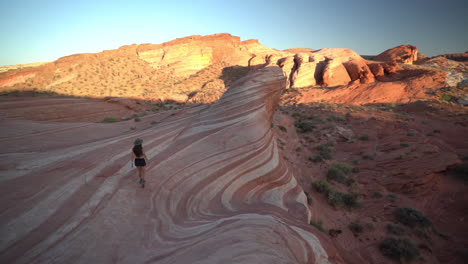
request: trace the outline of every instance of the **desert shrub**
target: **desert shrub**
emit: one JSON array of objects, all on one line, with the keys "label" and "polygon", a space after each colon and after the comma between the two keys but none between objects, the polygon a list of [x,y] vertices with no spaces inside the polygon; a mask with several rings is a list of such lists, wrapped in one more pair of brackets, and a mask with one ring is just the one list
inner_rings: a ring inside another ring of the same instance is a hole
[{"label": "desert shrub", "polygon": [[343,163],[334,163],[330,168],[328,171],[327,175],[327,179],[332,180],[334,180],[341,183],[346,183],[348,179],[346,176],[352,171],[351,167]]},{"label": "desert shrub", "polygon": [[312,183],[312,186],[317,192],[325,194],[329,204],[337,208],[342,207],[350,209],[359,207],[358,196],[356,193],[344,193],[336,190],[325,180],[319,180]]},{"label": "desert shrub", "polygon": [[320,151],[319,155],[324,159],[326,160],[330,160],[332,157],[333,148],[328,144],[322,144],[324,145],[320,145],[315,148],[316,150]]},{"label": "desert shrub", "polygon": [[342,197],[343,203],[346,208],[355,208],[359,207],[358,196],[356,193],[343,193]]},{"label": "desert shrub", "polygon": [[407,143],[400,143],[400,146],[403,147],[408,147],[411,146]]},{"label": "desert shrub", "polygon": [[304,133],[306,133],[312,131],[316,126],[308,122],[301,120],[299,120],[295,122],[295,126],[299,129],[299,132]]},{"label": "desert shrub", "polygon": [[352,168],[346,164],[342,163],[334,163],[332,166],[332,168],[335,168],[339,170],[345,174],[349,174],[352,170]]},{"label": "desert shrub", "polygon": [[354,234],[356,234],[364,232],[364,225],[360,222],[351,222],[348,227]]},{"label": "desert shrub", "polygon": [[341,116],[330,115],[327,119],[329,121],[345,121],[346,119]]},{"label": "desert shrub", "polygon": [[300,118],[303,116],[299,113],[295,112],[292,114],[292,117],[296,118]]},{"label": "desert shrub", "polygon": [[410,227],[428,227],[432,225],[431,221],[429,220],[425,214],[413,208],[405,207],[403,208],[398,208],[395,210],[395,214],[399,222]]},{"label": "desert shrub", "polygon": [[333,190],[333,189],[329,183],[327,181],[323,180],[319,180],[312,183],[312,187],[318,192],[327,194]]},{"label": "desert shrub", "polygon": [[326,228],[323,227],[323,222],[320,220],[316,221],[312,220],[310,221],[310,225],[311,225],[315,227],[320,231],[324,233],[328,233],[327,232]]},{"label": "desert shrub", "polygon": [[364,141],[368,141],[369,140],[369,136],[367,135],[363,135],[359,137],[359,140]]},{"label": "desert shrub", "polygon": [[355,193],[345,193],[334,190],[330,192],[329,192],[327,196],[328,201],[332,206],[337,207],[344,207],[350,209],[359,207],[358,198],[357,194]]},{"label": "desert shrub", "polygon": [[344,172],[337,168],[333,167],[331,167],[328,171],[327,175],[327,179],[330,180],[334,180],[338,182],[343,183],[346,181],[346,175]]},{"label": "desert shrub", "polygon": [[105,117],[102,121],[102,123],[112,123],[119,122],[119,119],[115,117]]},{"label": "desert shrub", "polygon": [[453,99],[452,96],[448,95],[449,94],[445,94],[441,96],[440,99],[442,101],[450,102],[454,100]]},{"label": "desert shrub", "polygon": [[309,157],[309,160],[315,163],[320,162],[324,160],[322,157],[323,156],[317,155],[313,157]]},{"label": "desert shrub", "polygon": [[357,167],[353,167],[355,168],[352,168],[352,173],[359,173],[360,171],[361,170]]},{"label": "desert shrub", "polygon": [[419,252],[417,248],[413,244],[410,240],[390,237],[380,243],[379,248],[383,255],[393,259],[401,261],[401,260],[408,261],[408,262],[413,260],[419,256]]},{"label": "desert shrub", "polygon": [[278,127],[281,131],[286,132],[287,132],[287,129],[283,126],[279,125]]},{"label": "desert shrub", "polygon": [[374,160],[375,156],[374,158],[374,155],[370,154],[364,154],[362,157],[363,159],[368,160]]},{"label": "desert shrub", "polygon": [[405,233],[405,229],[401,226],[397,225],[389,224],[387,226],[388,233],[389,232],[392,234],[397,235],[399,236],[404,234]]},{"label": "desert shrub", "polygon": [[141,120],[141,118],[137,117],[135,117],[134,120],[136,122],[140,122]]}]

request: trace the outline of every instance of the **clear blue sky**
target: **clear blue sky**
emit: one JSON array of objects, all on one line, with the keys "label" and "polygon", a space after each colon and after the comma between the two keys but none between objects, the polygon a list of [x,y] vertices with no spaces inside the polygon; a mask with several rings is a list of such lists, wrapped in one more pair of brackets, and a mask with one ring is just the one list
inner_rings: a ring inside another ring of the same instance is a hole
[{"label": "clear blue sky", "polygon": [[235,0],[175,1],[177,0],[149,1],[50,0],[0,0],[0,33],[2,37],[0,44],[0,65],[5,65],[43,61],[51,61],[60,57],[77,53],[96,52],[135,43],[161,43],[177,38],[196,34],[203,35],[226,32],[240,37],[244,40],[252,38],[259,39],[261,43],[273,48],[282,49],[297,47],[303,47],[316,49],[341,47],[354,49],[361,54],[377,54],[389,48],[402,44],[412,44],[418,46],[425,55],[434,55],[446,53],[464,52],[468,50],[468,0],[323,0],[319,1],[311,0],[253,0],[249,1]]}]

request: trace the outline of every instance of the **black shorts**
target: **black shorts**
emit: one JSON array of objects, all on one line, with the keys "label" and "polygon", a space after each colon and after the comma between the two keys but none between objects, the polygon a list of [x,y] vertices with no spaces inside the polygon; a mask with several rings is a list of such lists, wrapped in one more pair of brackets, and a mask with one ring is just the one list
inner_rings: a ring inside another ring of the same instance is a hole
[{"label": "black shorts", "polygon": [[139,167],[146,166],[146,164],[145,159],[141,158],[136,158],[135,161],[135,166]]}]

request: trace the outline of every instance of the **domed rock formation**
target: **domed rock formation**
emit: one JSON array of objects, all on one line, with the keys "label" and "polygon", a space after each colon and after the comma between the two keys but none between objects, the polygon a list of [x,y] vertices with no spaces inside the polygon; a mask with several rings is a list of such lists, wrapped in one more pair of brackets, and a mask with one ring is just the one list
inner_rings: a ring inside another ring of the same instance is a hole
[{"label": "domed rock formation", "polygon": [[379,61],[395,61],[399,63],[412,64],[416,61],[417,61],[418,55],[418,49],[416,46],[410,45],[401,45],[387,50],[378,55],[374,58],[374,60]]}]

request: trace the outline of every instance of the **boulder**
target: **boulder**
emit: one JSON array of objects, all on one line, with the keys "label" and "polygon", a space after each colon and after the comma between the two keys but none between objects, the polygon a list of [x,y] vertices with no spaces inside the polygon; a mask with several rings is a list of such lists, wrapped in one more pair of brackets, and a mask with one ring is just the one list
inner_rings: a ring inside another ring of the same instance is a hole
[{"label": "boulder", "polygon": [[373,64],[369,64],[368,66],[375,77],[384,76],[385,72],[384,71],[384,67],[379,63],[371,63]]},{"label": "boulder", "polygon": [[375,81],[375,78],[373,74],[364,60],[360,59],[353,59],[351,60],[343,63],[352,81],[356,80],[360,80],[361,83],[371,83]]},{"label": "boulder", "polygon": [[393,61],[392,62],[384,63],[382,65],[384,69],[385,74],[393,74],[399,71],[403,70],[403,69],[397,62]]},{"label": "boulder", "polygon": [[376,56],[375,59],[377,61],[395,61],[399,63],[412,64],[418,59],[418,49],[416,46],[410,45],[401,45],[387,50]]},{"label": "boulder", "polygon": [[291,87],[297,88],[315,86],[316,84],[315,74],[316,70],[317,62],[310,62],[310,57],[305,54],[296,54],[294,57],[294,66],[293,71],[291,75]]},{"label": "boulder", "polygon": [[348,84],[351,80],[351,79],[344,65],[338,60],[330,59],[332,60],[327,60],[326,65],[324,69],[323,76],[323,86],[328,87],[344,85]]}]

